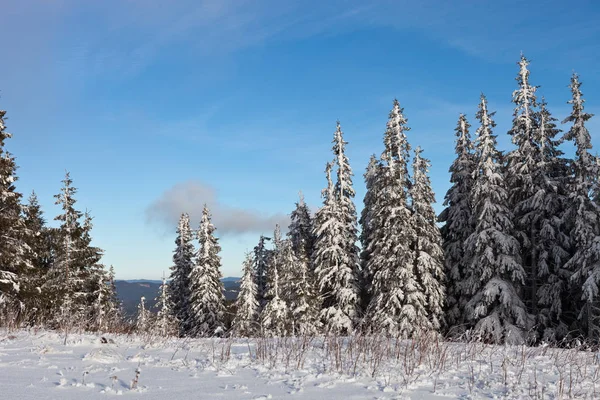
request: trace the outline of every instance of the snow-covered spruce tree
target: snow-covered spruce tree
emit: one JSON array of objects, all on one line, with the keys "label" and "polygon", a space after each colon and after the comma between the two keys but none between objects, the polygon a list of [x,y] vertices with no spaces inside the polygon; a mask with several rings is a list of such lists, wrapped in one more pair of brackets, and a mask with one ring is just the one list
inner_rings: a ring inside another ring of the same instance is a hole
[{"label": "snow-covered spruce tree", "polygon": [[575,288],[576,302],[575,309],[579,311],[578,316],[580,333],[590,340],[597,341],[600,336],[600,297],[598,285],[600,281],[600,211],[597,204],[591,199],[598,177],[599,172],[597,158],[588,152],[592,147],[590,134],[586,126],[587,121],[594,115],[584,112],[584,101],[580,88],[581,84],[578,75],[574,74],[571,79],[572,98],[569,102],[572,106],[572,112],[562,123],[568,122],[572,123],[570,130],[565,134],[564,139],[575,142],[576,156],[572,164],[573,174],[569,187],[569,207],[566,214],[566,221],[568,226],[573,247],[573,254],[564,267],[573,272],[572,281]]},{"label": "snow-covered spruce tree", "polygon": [[464,114],[460,114],[457,127],[455,130],[457,138],[455,148],[456,158],[449,169],[452,186],[446,193],[444,204],[445,208],[439,216],[439,221],[445,223],[441,229],[445,259],[444,263],[445,273],[447,277],[446,318],[450,334],[459,335],[464,331],[464,307],[470,297],[463,295],[462,285],[466,267],[465,252],[464,244],[466,239],[473,231],[472,206],[470,196],[473,183],[473,173],[475,169],[475,160],[473,152],[473,146],[469,132],[470,126]]},{"label": "snow-covered spruce tree", "polygon": [[371,241],[374,245],[366,267],[373,278],[371,300],[368,307],[365,321],[366,327],[372,331],[400,337],[410,337],[424,330],[428,330],[432,328],[427,311],[427,298],[414,269],[415,255],[411,249],[412,239],[416,237],[416,233],[411,223],[412,215],[407,203],[409,183],[407,165],[409,158],[410,146],[404,133],[410,129],[397,100],[394,101],[384,136],[384,151],[381,157],[382,162],[381,171],[377,180],[377,196],[372,207]]},{"label": "snow-covered spruce tree", "polygon": [[413,166],[413,182],[409,194],[412,201],[412,213],[410,223],[414,230],[415,235],[411,246],[414,253],[414,269],[417,279],[426,297],[426,312],[432,329],[439,331],[445,323],[444,319],[445,287],[444,256],[440,231],[436,223],[436,215],[432,205],[436,201],[428,174],[430,165],[429,160],[421,156],[422,151],[420,147],[416,148]]},{"label": "snow-covered spruce tree", "polygon": [[[343,229],[341,236],[343,243],[343,248],[346,254],[344,261],[352,271],[353,275],[353,282],[348,283],[348,287],[354,290],[357,289],[361,274],[360,268],[359,249],[356,244],[358,240],[358,227],[357,214],[354,202],[355,192],[352,179],[353,173],[348,158],[345,153],[345,148],[348,143],[344,139],[339,120],[337,123],[336,130],[334,134],[332,150],[334,154],[334,161],[337,166],[337,178],[335,186],[335,194],[339,209]],[[359,304],[357,303],[355,312],[358,313],[358,308]],[[340,283],[344,280],[338,280]]]},{"label": "snow-covered spruce tree", "polygon": [[55,195],[57,205],[61,206],[63,212],[54,219],[60,222],[60,226],[55,231],[53,250],[55,254],[53,262],[45,278],[42,293],[50,298],[52,313],[55,317],[54,322],[62,328],[68,328],[76,323],[81,327],[85,327],[90,321],[91,306],[94,300],[93,289],[97,283],[97,275],[104,267],[99,264],[103,251],[91,245],[92,217],[87,213],[83,213],[75,209],[75,196],[77,189],[72,186],[72,181],[67,171],[60,194]]},{"label": "snow-covered spruce tree", "polygon": [[54,232],[53,250],[54,254],[54,260],[45,277],[42,289],[42,294],[44,298],[48,299],[49,311],[53,325],[64,328],[70,327],[76,318],[83,319],[82,314],[74,315],[73,298],[76,292],[81,296],[83,292],[83,281],[78,270],[74,265],[74,243],[81,230],[80,219],[84,214],[74,208],[76,201],[74,196],[78,190],[72,186],[72,181],[68,172],[62,181],[64,185],[60,194],[54,196],[56,200],[55,204],[60,205],[62,210],[61,214],[55,217],[55,220],[60,221],[60,225]]},{"label": "snow-covered spruce tree", "polygon": [[203,213],[198,232],[198,239],[199,243],[196,261],[190,274],[190,327],[192,335],[202,337],[222,335],[224,331],[225,305],[224,288],[221,279],[221,260],[219,253],[221,249],[217,239],[214,235],[215,228],[211,221],[211,216],[206,204],[203,209]]},{"label": "snow-covered spruce tree", "polygon": [[104,251],[97,247],[92,246],[91,228],[93,227],[91,214],[87,210],[84,214],[84,221],[81,234],[77,239],[76,244],[76,264],[80,266],[82,279],[84,280],[84,285],[85,299],[83,299],[86,318],[88,322],[88,328],[97,329],[107,329],[107,317],[109,310],[114,307],[109,303],[113,297],[111,294],[111,287],[109,284],[109,274],[104,265],[100,263]]},{"label": "snow-covered spruce tree", "polygon": [[119,327],[122,323],[124,321],[123,317],[122,308],[121,302],[118,297],[115,280],[115,273],[114,268],[111,264],[108,271],[108,279],[109,293],[108,291],[110,297],[109,302],[108,315],[110,315],[111,319],[108,324],[109,329],[114,329]]},{"label": "snow-covered spruce tree", "polygon": [[273,261],[276,265],[278,271],[279,285],[279,297],[286,303],[288,310],[286,329],[291,334],[315,334],[319,325],[318,316],[320,311],[318,301],[316,294],[313,290],[313,281],[308,278],[309,273],[307,260],[302,260],[297,257],[296,253],[293,249],[293,245],[290,239],[284,240],[277,239],[277,234],[274,238],[275,249],[273,257]]},{"label": "snow-covered spruce tree", "polygon": [[22,208],[20,202],[21,194],[16,191],[15,185],[17,168],[14,157],[5,150],[5,140],[11,137],[10,133],[6,132],[5,119],[6,111],[0,110],[0,230],[1,234],[0,243],[0,325],[15,324],[20,316],[23,309],[23,304],[19,298],[22,274],[31,264],[29,259],[30,252],[28,246],[23,240],[25,236],[25,228],[21,214]]},{"label": "snow-covered spruce tree", "polygon": [[114,299],[114,295],[112,289],[110,272],[102,268],[95,269],[90,277],[91,289],[90,295],[92,302],[89,312],[90,318],[89,328],[98,331],[107,331],[119,315],[114,313],[116,307],[113,303]]},{"label": "snow-covered spruce tree", "polygon": [[[269,273],[268,291],[267,296],[268,300],[262,312],[261,317],[263,335],[270,336],[284,336],[291,332],[291,325],[289,307],[282,295],[283,291],[281,286],[289,276],[287,272],[282,269],[294,266],[286,264],[291,260],[286,260],[284,248],[285,245],[281,238],[279,226],[277,224],[273,238],[274,248],[270,262]],[[291,251],[286,253],[294,255]]]},{"label": "snow-covered spruce tree", "polygon": [[[318,294],[316,293],[314,280],[310,278],[309,263],[299,261],[296,257],[296,267],[293,271],[293,279],[288,286],[291,294],[289,304],[293,326],[293,330],[296,335],[313,335],[317,333],[321,325],[319,318],[319,301]],[[290,254],[291,244],[286,240],[284,253]],[[290,256],[286,259],[292,259]]]},{"label": "snow-covered spruce tree", "polygon": [[287,235],[291,241],[293,250],[298,258],[301,259],[310,260],[314,244],[313,223],[310,211],[304,200],[304,196],[300,192],[299,196],[299,200],[296,204],[296,207],[290,216],[290,223]]},{"label": "snow-covered spruce tree", "polygon": [[269,273],[269,266],[271,262],[272,250],[266,248],[266,242],[272,239],[261,235],[258,244],[254,248],[254,273],[257,289],[257,300],[259,304],[259,309],[262,311],[268,300],[268,295],[269,289],[268,285]]},{"label": "snow-covered spruce tree", "polygon": [[179,335],[183,336],[190,333],[190,313],[189,309],[190,289],[190,274],[192,270],[194,262],[194,254],[195,250],[192,241],[192,232],[190,226],[190,222],[189,215],[184,213],[180,217],[177,230],[177,237],[175,241],[176,246],[173,256],[173,264],[170,268],[170,282],[168,286],[169,294],[171,301],[173,305],[172,310],[173,315],[179,326]]},{"label": "snow-covered spruce tree", "polygon": [[135,325],[135,328],[138,333],[148,333],[151,325],[151,312],[146,308],[145,303],[145,298],[146,297],[142,296],[138,305],[137,309],[137,313]]},{"label": "snow-covered spruce tree", "polygon": [[161,287],[160,285],[158,297],[154,300],[156,301],[155,307],[158,311],[152,329],[154,334],[164,337],[176,335],[178,334],[178,324],[172,309],[173,305],[170,297],[171,295],[166,278],[163,273]]},{"label": "snow-covered spruce tree", "polygon": [[563,217],[567,204],[567,187],[566,183],[568,176],[567,163],[558,147],[561,141],[555,138],[561,132],[556,126],[555,121],[542,98],[537,116],[537,128],[534,134],[534,143],[538,144],[539,163],[534,172],[534,180],[539,188],[538,194],[530,199],[531,204],[526,206],[532,210],[537,207],[539,213],[533,222],[536,228],[535,251],[531,257],[536,260],[538,281],[537,294],[538,306],[537,325],[543,341],[557,341],[563,339],[568,333],[567,315],[573,303],[569,299],[569,282],[570,272],[563,267],[569,258],[570,240],[568,233],[564,228]]},{"label": "snow-covered spruce tree", "polygon": [[318,317],[320,305],[316,288],[315,276],[311,267],[311,257],[314,243],[313,222],[308,208],[300,192],[300,199],[291,215],[291,221],[288,232],[289,247],[286,243],[285,253],[289,253],[290,248],[293,254],[283,254],[289,264],[295,265],[291,269],[291,279],[288,285],[289,295],[289,306],[294,327],[294,334],[307,335],[316,334],[319,324]]},{"label": "snow-covered spruce tree", "polygon": [[377,192],[378,186],[377,178],[381,173],[381,164],[375,155],[371,155],[364,177],[366,188],[366,192],[363,201],[364,206],[361,212],[359,223],[361,227],[360,239],[361,245],[360,261],[361,269],[361,278],[359,283],[361,304],[363,310],[366,310],[371,298],[371,285],[373,277],[368,267],[376,241],[372,240],[373,223],[375,220],[375,205],[379,195]]},{"label": "snow-covered spruce tree", "polygon": [[322,301],[320,316],[327,333],[342,334],[347,334],[352,331],[357,317],[358,291],[356,276],[355,259],[347,253],[347,241],[343,235],[348,232],[347,225],[342,217],[339,203],[336,197],[335,189],[331,176],[332,163],[327,163],[326,170],[327,188],[322,191],[324,205],[316,212],[314,223],[315,243],[313,253],[313,263],[315,267],[315,273]]},{"label": "snow-covered spruce tree", "polygon": [[46,221],[43,215],[43,212],[39,203],[36,193],[32,192],[28,199],[28,203],[23,208],[24,223],[26,230],[25,240],[29,246],[31,262],[32,266],[35,271],[34,275],[39,275],[47,271],[51,263],[51,244],[52,242],[50,230],[46,225]]},{"label": "snow-covered spruce tree", "polygon": [[46,226],[46,222],[35,192],[32,192],[23,210],[25,229],[24,241],[28,245],[29,249],[28,259],[30,260],[32,268],[28,269],[25,274],[27,278],[23,283],[20,296],[25,305],[27,312],[29,322],[33,325],[41,324],[47,317],[45,313],[47,305],[41,291],[44,276],[46,275],[52,262],[52,230]]},{"label": "snow-covered spruce tree", "polygon": [[488,113],[486,97],[482,94],[477,117],[481,126],[477,129],[476,152],[477,165],[472,193],[473,215],[475,229],[465,242],[467,256],[469,261],[465,276],[464,294],[472,296],[465,307],[466,321],[474,330],[476,337],[496,343],[520,343],[526,340],[532,320],[521,297],[520,290],[524,282],[525,276],[519,255],[519,242],[513,235],[513,215],[508,206],[508,197],[501,162],[502,155],[496,148],[496,138],[492,131],[495,124],[492,118],[494,113]]},{"label": "snow-covered spruce tree", "polygon": [[243,275],[240,284],[240,289],[235,304],[236,313],[232,323],[232,335],[238,337],[251,337],[255,335],[259,332],[259,305],[256,297],[257,289],[254,274],[253,258],[252,254],[248,252],[245,256],[245,260],[243,264]]},{"label": "snow-covered spruce tree", "polygon": [[514,236],[520,241],[521,260],[525,274],[525,283],[522,294],[525,303],[534,316],[538,315],[538,304],[539,300],[538,289],[539,284],[538,263],[538,242],[540,223],[545,217],[538,201],[544,196],[543,179],[539,169],[541,161],[540,144],[535,142],[535,133],[538,129],[536,87],[530,85],[529,80],[528,60],[522,55],[518,64],[520,68],[516,80],[518,84],[518,89],[514,91],[512,100],[515,105],[512,126],[508,133],[512,138],[512,142],[518,147],[507,155],[506,178],[506,183],[509,195],[509,207],[513,212]]}]

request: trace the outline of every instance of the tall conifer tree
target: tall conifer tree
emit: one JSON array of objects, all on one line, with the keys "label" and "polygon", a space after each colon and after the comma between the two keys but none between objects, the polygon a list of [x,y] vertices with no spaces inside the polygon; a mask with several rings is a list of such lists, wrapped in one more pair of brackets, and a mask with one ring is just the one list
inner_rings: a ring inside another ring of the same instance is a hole
[{"label": "tall conifer tree", "polygon": [[[101,250],[90,246],[91,217],[75,208],[76,201],[75,196],[77,192],[69,173],[67,171],[60,194],[55,195],[57,205],[61,205],[62,213],[54,218],[61,223],[56,232],[54,246],[55,257],[46,277],[42,291],[51,299],[52,311],[56,323],[63,328],[68,328],[75,323],[79,324],[86,319],[85,315],[90,294],[88,285],[92,269],[101,258]],[[80,222],[84,217],[84,223]]]},{"label": "tall conifer tree", "polygon": [[240,284],[240,288],[236,302],[236,313],[232,325],[232,331],[235,336],[250,337],[259,332],[259,305],[256,297],[257,293],[255,274],[253,263],[253,258],[251,253],[246,253],[245,260],[243,264],[243,275]]},{"label": "tall conifer tree", "polygon": [[519,255],[519,242],[513,235],[513,215],[508,206],[508,195],[502,169],[502,155],[496,148],[496,138],[492,131],[495,124],[492,118],[494,114],[488,112],[486,97],[482,95],[477,118],[480,122],[480,126],[477,130],[476,153],[477,165],[472,195],[474,230],[465,243],[469,260],[464,289],[466,295],[472,296],[466,305],[466,318],[480,338],[495,342],[522,343],[527,337],[527,332],[531,325],[531,318],[521,297],[520,288],[524,283],[525,275]]},{"label": "tall conifer tree", "polygon": [[446,274],[448,278],[447,283],[447,322],[452,334],[460,334],[464,329],[464,307],[469,297],[463,294],[462,286],[466,271],[465,248],[464,244],[466,239],[473,231],[472,205],[470,196],[473,184],[473,174],[475,170],[475,160],[473,152],[473,146],[469,132],[470,126],[465,115],[461,113],[455,130],[457,138],[455,148],[456,157],[450,168],[452,186],[446,194],[444,203],[445,209],[440,215],[439,220],[445,223],[441,230],[443,239],[443,246],[445,259],[444,264]]},{"label": "tall conifer tree", "polygon": [[361,303],[363,310],[366,310],[371,298],[372,290],[373,271],[370,270],[372,254],[377,243],[373,235],[374,225],[376,218],[375,212],[376,202],[379,198],[377,178],[381,175],[382,167],[380,161],[372,154],[370,160],[365,172],[364,178],[366,186],[366,191],[363,203],[364,205],[359,222],[361,227],[360,240],[362,246],[360,256],[361,274],[360,289]]},{"label": "tall conifer tree", "polygon": [[271,262],[272,250],[268,249],[266,245],[266,242],[272,239],[261,234],[258,245],[254,247],[254,255],[253,259],[254,265],[254,275],[256,282],[257,292],[256,294],[259,305],[259,309],[262,310],[269,299],[269,288],[268,284],[269,276],[269,266]]},{"label": "tall conifer tree", "polygon": [[523,293],[524,301],[533,314],[537,317],[539,299],[538,288],[540,284],[539,275],[538,245],[540,224],[544,218],[539,202],[541,197],[545,197],[543,182],[541,178],[539,169],[541,160],[540,144],[535,141],[536,137],[535,132],[539,130],[536,91],[537,87],[530,85],[529,80],[530,73],[528,69],[529,62],[522,54],[519,64],[519,72],[517,76],[518,89],[514,91],[512,100],[515,105],[512,126],[508,132],[517,148],[510,152],[507,157],[506,183],[509,195],[509,206],[513,213],[514,235],[520,242],[520,256],[525,274],[525,283]]},{"label": "tall conifer tree", "polygon": [[25,234],[25,227],[21,215],[21,194],[16,191],[15,185],[17,168],[14,157],[5,148],[5,140],[13,136],[6,131],[5,120],[6,111],[0,110],[0,230],[1,234],[0,247],[0,323],[15,322],[14,319],[19,317],[23,308],[23,304],[19,298],[19,294],[21,287],[21,278],[25,269],[32,265],[28,258],[30,252],[28,247],[23,241]]},{"label": "tall conifer tree", "polygon": [[289,308],[283,297],[289,293],[284,293],[282,286],[288,283],[285,281],[289,272],[282,269],[293,266],[286,263],[284,247],[285,245],[282,240],[279,226],[277,224],[273,237],[274,250],[272,251],[269,267],[269,279],[267,296],[268,300],[261,314],[261,319],[263,334],[270,336],[284,336],[291,332],[291,324]]},{"label": "tall conifer tree", "polygon": [[291,268],[291,280],[289,284],[290,297],[289,305],[295,333],[304,335],[316,333],[318,324],[319,302],[311,260],[314,245],[313,222],[308,207],[304,201],[303,193],[300,193],[300,199],[291,215],[291,220],[288,232],[289,244],[294,256],[286,255],[288,260],[294,260],[295,267]]},{"label": "tall conifer tree", "polygon": [[554,341],[563,339],[568,333],[568,314],[572,314],[572,303],[569,299],[569,271],[564,268],[565,264],[569,257],[570,239],[568,233],[564,227],[563,217],[567,206],[567,164],[559,147],[561,141],[555,138],[561,131],[556,127],[555,120],[547,108],[546,102],[542,99],[539,111],[536,115],[537,124],[532,141],[536,144],[536,156],[538,162],[533,172],[533,180],[537,190],[536,194],[530,198],[523,208],[531,210],[522,222],[529,220],[532,234],[530,255],[536,276],[535,287],[530,293],[535,293],[535,300],[537,304],[535,308],[536,323],[541,340]]},{"label": "tall conifer tree", "polygon": [[173,317],[173,306],[170,292],[166,278],[163,273],[162,283],[160,287],[158,296],[155,300],[156,302],[155,307],[158,311],[157,312],[155,323],[153,327],[153,332],[158,335],[165,337],[177,334],[178,330],[177,320]]},{"label": "tall conifer tree", "polygon": [[[419,146],[415,151],[415,156],[413,166],[413,183],[410,189],[410,197],[412,201],[412,213],[410,223],[414,228],[415,235],[413,239],[412,248],[414,255],[414,271],[426,297],[426,313],[430,328],[437,331],[445,324],[444,317],[445,289],[444,258],[441,235],[436,223],[436,217],[433,205],[435,198],[428,175],[430,164],[429,160],[421,156],[422,151]],[[425,326],[425,320],[421,323]]]},{"label": "tall conifer tree", "polygon": [[337,166],[337,179],[335,185],[335,195],[343,229],[341,233],[343,242],[342,246],[345,253],[343,261],[352,272],[353,275],[352,282],[349,286],[354,290],[358,284],[360,277],[359,249],[357,245],[358,237],[358,227],[357,214],[354,202],[355,192],[352,179],[353,173],[346,152],[346,145],[349,143],[344,140],[342,128],[339,121],[337,121],[336,130],[334,134],[332,150],[334,154],[334,162]]},{"label": "tall conifer tree", "polygon": [[415,272],[415,254],[411,250],[412,241],[417,235],[411,223],[411,211],[408,205],[408,191],[410,187],[408,168],[410,146],[405,135],[409,128],[398,101],[394,100],[393,108],[390,113],[384,138],[384,151],[381,156],[382,166],[377,181],[376,197],[372,206],[371,237],[369,241],[374,244],[369,260],[366,265],[369,275],[373,277],[370,303],[367,309],[366,323],[372,330],[395,336],[408,337],[431,328],[427,313],[427,298]]},{"label": "tall conifer tree", "polygon": [[314,224],[315,242],[313,256],[313,262],[322,302],[320,317],[324,324],[327,332],[336,333],[348,333],[352,331],[357,316],[358,290],[356,283],[355,267],[353,263],[354,258],[349,257],[348,252],[347,241],[344,235],[348,227],[341,215],[340,205],[336,197],[336,192],[331,176],[332,163],[327,163],[326,170],[327,188],[322,191],[324,202],[323,206],[316,212]]},{"label": "tall conifer tree", "polygon": [[584,111],[584,104],[578,75],[574,74],[571,79],[572,98],[569,102],[572,106],[572,112],[563,122],[569,122],[573,124],[564,138],[575,143],[576,157],[572,164],[573,176],[569,186],[569,208],[566,215],[566,221],[570,230],[570,236],[573,247],[573,255],[566,264],[566,268],[573,272],[572,281],[576,289],[575,294],[577,300],[576,309],[580,311],[578,316],[581,333],[591,340],[598,340],[600,333],[600,298],[598,286],[600,282],[600,212],[598,205],[592,199],[599,172],[597,158],[589,153],[592,147],[590,134],[586,126],[587,121],[594,116]]},{"label": "tall conifer tree", "polygon": [[219,255],[221,248],[216,237],[214,236],[215,228],[211,221],[211,215],[205,204],[198,232],[198,239],[199,243],[196,261],[190,274],[190,328],[193,335],[200,336],[210,336],[221,335],[224,331],[225,304],[224,289],[220,270],[221,264],[221,259]]},{"label": "tall conifer tree", "polygon": [[173,256],[173,264],[171,267],[170,282],[168,287],[170,298],[173,304],[172,311],[175,318],[179,324],[179,332],[181,336],[190,333],[190,275],[193,267],[194,259],[194,246],[192,242],[192,232],[190,226],[190,222],[189,215],[184,213],[180,217],[177,230],[177,237],[175,241],[176,247]]},{"label": "tall conifer tree", "polygon": [[41,294],[41,288],[44,282],[44,278],[52,264],[52,230],[46,226],[46,222],[35,192],[32,192],[23,211],[24,216],[25,234],[24,240],[27,244],[29,248],[29,253],[28,257],[32,266],[26,273],[27,278],[22,288],[21,297],[23,300],[29,316],[30,322],[34,324],[42,323],[47,317],[46,311],[48,306],[47,299]]}]

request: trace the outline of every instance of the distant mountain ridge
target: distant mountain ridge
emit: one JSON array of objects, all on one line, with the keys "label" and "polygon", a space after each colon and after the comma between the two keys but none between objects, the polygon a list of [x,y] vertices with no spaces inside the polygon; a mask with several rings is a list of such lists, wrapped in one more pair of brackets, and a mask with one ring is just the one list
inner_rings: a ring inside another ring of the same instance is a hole
[{"label": "distant mountain ridge", "polygon": [[162,280],[157,280],[139,279],[136,279],[132,280],[121,280],[130,283],[152,283],[159,284],[159,286],[162,282]]},{"label": "distant mountain ridge", "polygon": [[[122,303],[123,310],[126,316],[132,317],[136,315],[139,302],[141,297],[145,297],[145,303],[147,308],[154,310],[154,308],[162,280],[136,279],[132,280],[116,280],[115,284],[118,298]],[[239,291],[239,282],[240,278],[236,277],[226,277],[221,280],[224,284],[226,300],[231,301],[235,300]]]}]

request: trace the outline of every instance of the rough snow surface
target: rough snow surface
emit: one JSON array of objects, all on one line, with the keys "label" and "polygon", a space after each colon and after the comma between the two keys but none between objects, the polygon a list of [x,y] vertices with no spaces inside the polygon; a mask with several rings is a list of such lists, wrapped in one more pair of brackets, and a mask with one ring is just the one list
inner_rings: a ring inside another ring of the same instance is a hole
[{"label": "rough snow surface", "polygon": [[[209,339],[153,339],[129,336],[105,335],[107,343],[103,344],[100,336],[79,334],[70,335],[64,345],[64,337],[55,332],[27,332],[0,333],[0,390],[2,399],[106,399],[117,395],[131,398],[162,399],[345,399],[528,398],[596,398],[600,393],[600,370],[597,353],[583,351],[551,349],[547,347],[499,346],[440,342],[433,340],[425,342],[399,341],[377,338],[304,339],[300,338],[247,340]],[[137,369],[139,373],[138,385],[132,385]]]}]

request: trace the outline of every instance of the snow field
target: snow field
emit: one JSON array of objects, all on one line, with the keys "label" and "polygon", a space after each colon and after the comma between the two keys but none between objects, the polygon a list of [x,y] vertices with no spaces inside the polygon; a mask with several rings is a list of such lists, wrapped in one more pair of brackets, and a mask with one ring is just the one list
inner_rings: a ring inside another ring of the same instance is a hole
[{"label": "snow field", "polygon": [[[89,334],[71,334],[64,345],[64,337],[55,332],[42,331],[37,333],[20,331],[0,334],[0,389],[3,399],[101,399],[117,395],[142,397],[148,399],[276,399],[285,398],[308,399],[393,399],[478,398],[538,399],[597,398],[600,394],[600,357],[597,353],[575,349],[557,349],[546,346],[537,347],[488,345],[479,343],[455,343],[439,341],[432,337],[425,337],[421,340],[396,340],[378,336],[233,339],[170,339],[133,336],[105,335],[110,343],[102,344],[100,336]],[[131,385],[138,370],[139,376],[137,387]]]}]

